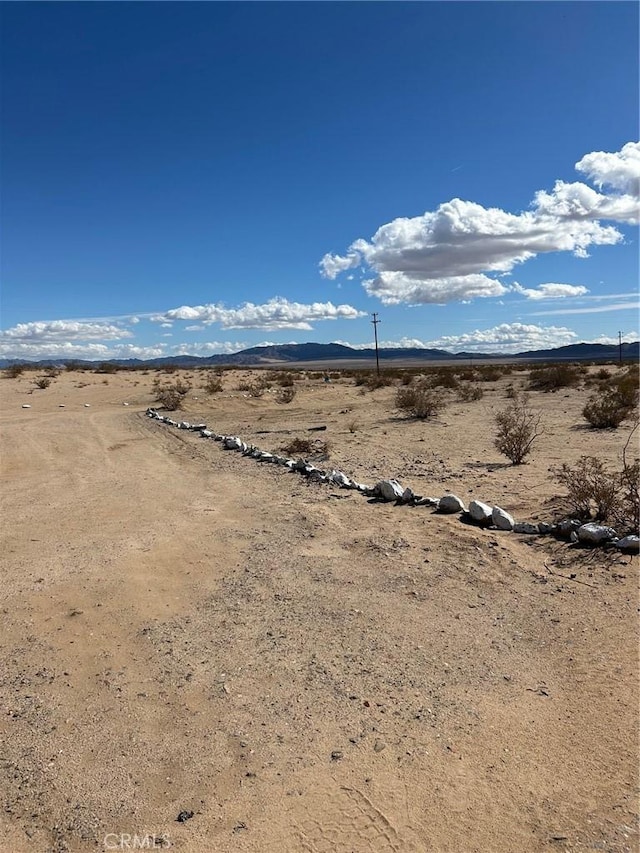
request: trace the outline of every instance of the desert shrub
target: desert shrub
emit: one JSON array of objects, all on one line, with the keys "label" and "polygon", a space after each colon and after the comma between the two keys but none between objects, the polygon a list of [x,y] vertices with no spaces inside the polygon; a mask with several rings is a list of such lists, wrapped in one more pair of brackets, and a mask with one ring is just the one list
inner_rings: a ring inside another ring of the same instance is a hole
[{"label": "desert shrub", "polygon": [[595,378],[600,381],[604,380],[608,380],[611,376],[610,371],[603,367],[598,370],[595,374]]},{"label": "desert shrub", "polygon": [[506,409],[496,413],[495,418],[497,429],[497,434],[494,443],[499,452],[507,457],[515,465],[522,464],[524,460],[531,450],[534,442],[541,433],[541,415],[530,408],[526,397],[517,397]]},{"label": "desert shrub", "polygon": [[113,374],[117,373],[119,369],[118,365],[111,362],[101,362],[96,368],[94,372],[97,374]]},{"label": "desert shrub", "polygon": [[24,371],[24,365],[20,364],[14,364],[4,369],[3,374],[4,378],[16,378],[20,376]]},{"label": "desert shrub", "polygon": [[153,387],[155,395],[155,400],[160,404],[162,408],[172,411],[178,410],[183,408],[183,399],[191,389],[191,385],[178,378],[173,383],[166,385],[161,385],[160,381],[157,377],[153,383]]},{"label": "desert shrub", "polygon": [[517,399],[518,395],[518,391],[511,382],[505,389],[505,397],[508,399]]},{"label": "desert shrub", "polygon": [[384,387],[394,385],[395,373],[391,371],[381,371],[380,375],[372,373],[366,378],[366,385],[368,389],[372,391]]},{"label": "desert shrub", "polygon": [[442,388],[454,390],[457,389],[459,384],[453,367],[439,367],[428,372],[426,379],[430,387],[435,388]]},{"label": "desert shrub", "polygon": [[414,374],[408,371],[404,371],[401,376],[400,379],[402,385],[405,386],[411,385],[414,380],[415,376]]},{"label": "desert shrub", "polygon": [[287,371],[279,371],[272,374],[272,380],[280,386],[283,387],[292,387],[294,384],[294,376],[291,372]]},{"label": "desert shrub", "polygon": [[577,463],[573,467],[565,463],[558,468],[552,469],[552,473],[556,481],[566,487],[574,512],[582,519],[588,519],[594,517],[600,521],[608,520],[615,505],[619,501],[620,481],[619,474],[608,471],[600,458],[586,456],[581,456]]},{"label": "desert shrub", "polygon": [[296,391],[295,387],[290,386],[280,387],[275,396],[276,402],[280,404],[288,404],[292,402],[296,395]]},{"label": "desert shrub", "polygon": [[215,393],[223,391],[223,385],[220,377],[214,374],[209,374],[206,378],[203,386],[203,390],[208,393]]},{"label": "desert shrub", "polygon": [[458,389],[458,400],[462,402],[470,402],[482,399],[484,395],[483,389],[478,385],[471,382],[460,383]]},{"label": "desert shrub", "polygon": [[624,375],[616,383],[602,391],[598,392],[590,397],[582,412],[583,416],[593,428],[598,429],[616,428],[633,413],[638,401],[638,389],[630,375]]},{"label": "desert shrub", "polygon": [[359,426],[359,424],[357,420],[351,420],[347,426],[350,433],[353,434],[358,430]]},{"label": "desert shrub", "polygon": [[43,390],[47,388],[51,385],[52,381],[51,377],[40,377],[34,380],[34,385],[38,388]]},{"label": "desert shrub", "polygon": [[511,367],[507,365],[480,365],[477,369],[478,379],[487,382],[496,382],[503,376],[509,374],[511,371]]},{"label": "desert shrub", "polygon": [[297,437],[281,447],[282,451],[289,456],[308,457],[312,457],[318,459],[325,459],[329,457],[330,453],[330,443],[326,440],[303,438]]},{"label": "desert shrub", "polygon": [[582,373],[580,367],[574,364],[561,364],[543,365],[532,369],[529,379],[529,388],[547,392],[552,392],[562,388],[578,386]]},{"label": "desert shrub", "polygon": [[436,415],[444,408],[446,404],[442,394],[435,389],[423,383],[418,383],[413,385],[399,388],[396,393],[395,407],[418,419],[427,419]]},{"label": "desert shrub", "polygon": [[637,427],[637,422],[629,435],[622,452],[622,470],[614,471],[606,468],[605,464],[598,457],[582,456],[573,467],[564,463],[560,468],[552,469],[552,474],[556,480],[566,487],[573,508],[579,517],[586,520],[593,517],[600,521],[610,521],[616,524],[619,533],[637,532],[640,522],[640,460],[636,458],[632,460],[628,457],[629,445]]},{"label": "desert shrub", "polygon": [[45,369],[45,375],[52,378],[57,378],[61,373],[60,368],[54,366],[50,366]]},{"label": "desert shrub", "polygon": [[168,385],[170,386],[157,386],[155,400],[160,404],[161,408],[171,411],[181,410],[183,407],[184,396],[176,390],[174,386]]}]

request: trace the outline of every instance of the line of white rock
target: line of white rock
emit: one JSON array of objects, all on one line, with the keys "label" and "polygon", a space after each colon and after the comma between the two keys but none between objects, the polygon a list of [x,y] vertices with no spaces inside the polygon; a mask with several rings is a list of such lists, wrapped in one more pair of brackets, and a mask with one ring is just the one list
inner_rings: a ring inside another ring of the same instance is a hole
[{"label": "line of white rock", "polygon": [[204,438],[220,442],[225,449],[238,452],[254,460],[278,465],[306,476],[310,481],[329,484],[340,488],[356,490],[365,496],[379,501],[414,506],[429,506],[443,514],[461,514],[463,518],[480,526],[523,534],[546,535],[550,534],[584,544],[593,545],[612,544],[623,552],[638,553],[640,549],[640,537],[631,535],[619,539],[614,528],[590,522],[585,524],[576,519],[564,520],[557,524],[524,522],[518,522],[505,510],[498,506],[491,506],[479,500],[472,500],[467,508],[458,496],[448,493],[439,498],[418,496],[410,487],[404,487],[395,479],[381,480],[373,486],[363,485],[335,468],[326,473],[303,458],[294,459],[263,450],[252,444],[247,443],[237,436],[217,434],[202,423],[193,424],[186,421],[177,421],[158,413],[154,408],[147,408],[146,416],[176,428],[197,432]]}]

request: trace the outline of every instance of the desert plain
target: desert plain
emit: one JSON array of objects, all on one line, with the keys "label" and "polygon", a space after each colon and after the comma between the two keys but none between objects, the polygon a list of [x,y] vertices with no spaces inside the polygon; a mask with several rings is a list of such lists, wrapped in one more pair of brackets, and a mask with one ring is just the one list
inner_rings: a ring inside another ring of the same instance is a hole
[{"label": "desert plain", "polygon": [[612,430],[589,430],[580,412],[593,386],[530,394],[545,427],[525,465],[513,466],[494,448],[494,414],[508,404],[507,386],[527,387],[526,369],[482,383],[483,398],[463,403],[451,391],[446,408],[430,421],[407,418],[394,407],[395,386],[369,390],[348,376],[298,373],[293,401],[277,403],[277,385],[254,398],[241,389],[267,371],[225,370],[220,392],[206,393],[201,371],[133,371],[108,373],[62,371],[45,390],[34,388],[34,372],[1,379],[2,543],[0,677],[0,850],[6,853],[172,848],[196,853],[504,853],[638,850],[638,559],[610,549],[584,549],[553,538],[478,528],[427,507],[382,503],[225,450],[217,443],[145,418],[156,380],[191,384],[178,417],[278,452],[296,437],[325,445],[327,459],[317,463],[369,484],[391,476],[420,494],[439,497],[447,492],[501,506],[520,521],[556,521],[572,514],[563,486],[553,479],[551,469],[589,454],[617,467],[631,424]]}]

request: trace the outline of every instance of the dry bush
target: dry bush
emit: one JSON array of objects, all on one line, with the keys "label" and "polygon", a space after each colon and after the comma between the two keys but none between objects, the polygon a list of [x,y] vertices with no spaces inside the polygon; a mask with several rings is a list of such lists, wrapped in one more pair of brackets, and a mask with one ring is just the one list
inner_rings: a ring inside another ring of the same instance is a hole
[{"label": "dry bush", "polygon": [[209,374],[206,378],[203,386],[202,387],[205,392],[210,393],[215,393],[223,391],[223,385],[221,380],[219,376],[214,374]]},{"label": "dry bush", "polygon": [[511,382],[505,389],[505,397],[508,399],[518,399],[518,391]]},{"label": "dry bush", "polygon": [[272,374],[272,380],[280,386],[283,387],[292,387],[294,384],[294,373],[287,371],[279,371]]},{"label": "dry bush", "polygon": [[113,363],[109,362],[103,362],[97,366],[94,371],[97,374],[115,374],[119,371],[119,366]]},{"label": "dry bush", "polygon": [[640,461],[636,458],[631,461],[628,457],[629,445],[637,427],[637,422],[631,431],[622,452],[622,468],[618,471],[610,471],[598,457],[582,456],[572,468],[565,463],[559,468],[551,470],[554,478],[567,488],[568,496],[577,515],[582,519],[587,520],[593,517],[600,521],[611,521],[616,524],[619,533],[631,532],[636,533],[640,524]]},{"label": "dry bush", "polygon": [[189,383],[185,382],[179,378],[171,384],[165,385],[161,385],[157,377],[153,383],[156,402],[160,403],[161,407],[172,412],[183,408],[183,399],[192,387]]},{"label": "dry bush", "polygon": [[494,441],[495,447],[515,465],[522,464],[526,456],[530,453],[535,440],[542,433],[541,422],[541,414],[529,408],[527,397],[518,398],[504,410],[497,412],[495,418],[497,429],[497,435]]},{"label": "dry bush", "polygon": [[275,396],[275,399],[278,404],[287,404],[291,403],[294,399],[297,393],[295,387],[290,386],[280,387]]},{"label": "dry bush", "polygon": [[436,415],[445,407],[446,403],[441,393],[426,384],[421,382],[413,385],[399,388],[396,393],[395,407],[419,419],[427,419]]},{"label": "dry bush", "polygon": [[179,410],[183,408],[183,403],[184,397],[176,390],[174,386],[158,386],[156,392],[155,401],[159,403],[161,408],[171,411]]},{"label": "dry bush", "polygon": [[507,365],[481,365],[477,367],[478,378],[480,381],[491,382],[497,382],[502,376],[507,375],[511,372],[511,367]]},{"label": "dry bush", "polygon": [[484,395],[483,389],[478,385],[471,382],[460,383],[458,388],[457,399],[462,402],[470,402],[482,399]]},{"label": "dry bush", "polygon": [[543,365],[534,367],[531,372],[529,379],[529,388],[547,392],[552,392],[562,388],[570,387],[574,387],[579,384],[583,372],[580,366],[573,364],[564,364]]},{"label": "dry bush", "polygon": [[612,385],[590,397],[582,412],[584,417],[593,428],[598,429],[616,428],[626,419],[632,415],[638,404],[638,393],[637,374],[629,370],[619,376]]},{"label": "dry bush", "polygon": [[312,439],[296,437],[286,444],[282,446],[282,452],[291,457],[312,457],[318,459],[327,459],[330,454],[330,442],[318,439]]},{"label": "dry bush", "polygon": [[359,429],[359,424],[357,420],[351,420],[347,426],[350,433],[353,434]]},{"label": "dry bush", "polygon": [[61,373],[60,368],[54,366],[50,366],[45,369],[45,375],[52,378],[57,378]]},{"label": "dry bush", "polygon": [[392,386],[397,375],[397,372],[386,370],[377,375],[378,374],[370,374],[366,380],[366,386],[372,391],[384,387]]},{"label": "dry bush", "polygon": [[601,459],[583,455],[573,467],[566,464],[551,470],[555,480],[567,488],[568,497],[572,504],[572,508],[578,517],[585,520],[593,517],[600,521],[606,521],[610,516],[613,508],[619,498],[619,475],[608,471]]},{"label": "dry bush", "polygon": [[40,377],[34,380],[34,385],[39,389],[43,389],[43,390],[47,388],[51,385],[52,381],[51,377]]},{"label": "dry bush", "polygon": [[4,378],[16,378],[20,376],[24,371],[25,367],[21,364],[14,364],[4,369],[3,374]]},{"label": "dry bush", "polygon": [[455,368],[449,367],[439,367],[429,371],[426,376],[426,381],[431,388],[442,388],[454,390],[458,388],[459,383],[455,373]]}]

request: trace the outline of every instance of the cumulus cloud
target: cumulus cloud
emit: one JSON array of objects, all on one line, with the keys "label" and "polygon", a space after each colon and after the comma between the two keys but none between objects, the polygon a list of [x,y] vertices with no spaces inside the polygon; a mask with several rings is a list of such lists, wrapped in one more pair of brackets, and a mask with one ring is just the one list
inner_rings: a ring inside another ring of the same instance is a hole
[{"label": "cumulus cloud", "polygon": [[445,349],[453,352],[466,351],[501,352],[508,353],[561,346],[577,342],[577,334],[569,328],[552,326],[544,327],[533,324],[524,324],[517,322],[501,324],[491,328],[458,335],[443,336],[435,340],[427,342],[427,346]]},{"label": "cumulus cloud", "polygon": [[179,320],[189,320],[208,325],[217,323],[226,329],[265,329],[270,330],[287,329],[312,330],[312,322],[325,320],[352,319],[365,316],[366,312],[360,311],[349,305],[334,305],[330,302],[305,304],[289,301],[283,298],[276,297],[263,304],[245,303],[238,308],[226,308],[220,304],[209,304],[198,306],[183,306],[149,317],[154,322],[169,322]]},{"label": "cumulus cloud", "polygon": [[601,187],[608,185],[623,192],[636,196],[640,194],[640,143],[630,142],[623,146],[619,152],[593,152],[584,156],[576,165],[576,169],[586,175],[596,186]]},{"label": "cumulus cloud", "polygon": [[586,287],[579,285],[573,285],[557,283],[546,283],[540,285],[536,288],[525,288],[517,284],[512,285],[512,289],[527,298],[533,300],[544,300],[583,296],[589,292]]},{"label": "cumulus cloud", "polygon": [[380,227],[370,240],[356,239],[344,255],[326,254],[320,262],[321,275],[332,280],[346,270],[364,266],[376,275],[364,282],[365,290],[387,304],[447,302],[502,295],[507,289],[493,276],[511,272],[516,266],[541,254],[553,252],[570,252],[579,257],[586,257],[590,246],[617,244],[623,240],[623,234],[613,225],[602,224],[601,220],[634,224],[640,220],[637,186],[640,175],[640,143],[629,143],[616,153],[595,152],[582,158],[575,166],[602,186],[607,185],[621,191],[605,195],[580,182],[557,181],[551,193],[543,190],[536,193],[530,210],[515,214],[456,198],[420,216],[398,218]]},{"label": "cumulus cloud", "polygon": [[77,340],[114,340],[132,337],[132,333],[128,330],[109,323],[62,320],[54,321],[37,321],[17,324],[16,326],[0,332],[0,342],[25,342],[65,342]]},{"label": "cumulus cloud", "polygon": [[113,346],[96,343],[73,343],[69,341],[7,341],[0,339],[0,357],[29,360],[52,359],[73,359],[102,360],[126,358],[147,359],[165,355],[163,343],[151,346],[138,346],[131,344],[125,344]]},{"label": "cumulus cloud", "polygon": [[183,355],[206,356],[216,354],[232,354],[251,347],[262,346],[272,346],[274,342],[264,341],[259,343],[222,341],[197,342],[193,342],[174,345],[170,348],[175,355]]}]

